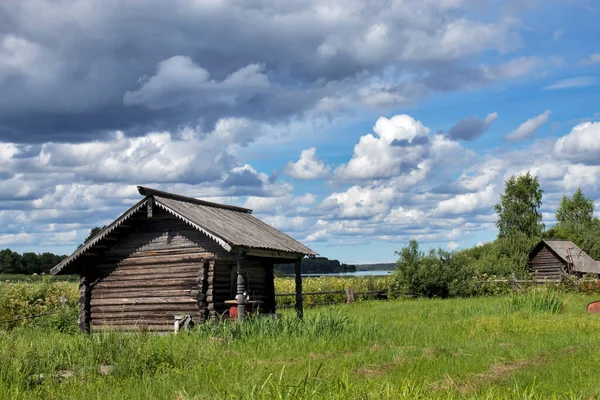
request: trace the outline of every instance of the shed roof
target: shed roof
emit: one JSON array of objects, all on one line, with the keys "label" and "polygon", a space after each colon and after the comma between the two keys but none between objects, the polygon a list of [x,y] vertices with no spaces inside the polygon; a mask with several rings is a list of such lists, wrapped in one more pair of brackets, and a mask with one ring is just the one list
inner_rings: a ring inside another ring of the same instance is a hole
[{"label": "shed roof", "polygon": [[596,261],[571,241],[559,239],[543,239],[534,249],[530,258],[533,258],[541,248],[542,243],[549,247],[552,252],[554,253],[565,262],[568,263],[569,251],[573,262],[573,269],[578,272],[585,273],[600,273],[600,261]]},{"label": "shed roof", "polygon": [[272,250],[301,255],[317,255],[317,253],[291,237],[251,215],[252,210],[240,207],[209,202],[140,186],[137,190],[146,197],[124,213],[112,223],[98,233],[70,256],[50,270],[51,274],[60,273],[64,268],[93,247],[138,211],[152,199],[153,204],[175,216],[202,232],[218,243],[227,251],[250,249],[257,249]]}]

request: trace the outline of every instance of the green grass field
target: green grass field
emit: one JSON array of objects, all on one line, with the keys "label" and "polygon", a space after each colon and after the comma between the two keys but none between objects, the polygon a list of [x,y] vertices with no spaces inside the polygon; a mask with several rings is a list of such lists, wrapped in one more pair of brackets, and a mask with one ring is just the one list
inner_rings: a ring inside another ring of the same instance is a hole
[{"label": "green grass field", "polygon": [[[239,325],[204,326],[178,336],[116,333],[97,335],[63,334],[44,328],[20,328],[0,333],[0,398],[81,399],[282,399],[311,398],[340,399],[495,398],[590,398],[600,395],[597,371],[600,364],[600,316],[585,314],[585,305],[596,297],[566,294],[562,312],[552,314],[528,309],[509,297],[484,297],[471,299],[374,301],[307,310],[305,320],[300,322],[288,312],[279,320],[260,319]],[[553,303],[548,306],[548,311],[560,311]]]}]

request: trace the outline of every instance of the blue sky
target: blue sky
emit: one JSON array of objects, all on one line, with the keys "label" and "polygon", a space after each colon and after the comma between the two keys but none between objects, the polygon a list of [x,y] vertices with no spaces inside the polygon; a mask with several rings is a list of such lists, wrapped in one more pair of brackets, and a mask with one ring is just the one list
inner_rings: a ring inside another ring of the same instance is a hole
[{"label": "blue sky", "polygon": [[135,187],[140,184],[186,195],[254,208],[256,215],[326,256],[352,263],[395,261],[394,252],[416,237],[424,247],[464,248],[496,238],[494,206],[508,176],[530,171],[538,176],[544,191],[544,222],[550,226],[559,200],[579,187],[600,206],[600,31],[600,5],[587,0],[511,1],[442,0],[291,2],[262,1],[251,6],[241,1],[175,2],[168,6],[158,0],[129,3],[89,0],[65,3],[41,0],[0,3],[0,243],[0,247],[24,251],[71,253],[93,227],[109,223],[139,198]]}]

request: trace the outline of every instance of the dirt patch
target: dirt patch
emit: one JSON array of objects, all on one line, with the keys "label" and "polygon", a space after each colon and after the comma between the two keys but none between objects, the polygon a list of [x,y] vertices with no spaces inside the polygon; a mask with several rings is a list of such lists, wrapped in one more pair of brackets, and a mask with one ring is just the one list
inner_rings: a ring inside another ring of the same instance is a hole
[{"label": "dirt patch", "polygon": [[370,378],[384,375],[394,368],[398,364],[394,362],[389,363],[375,364],[368,365],[362,368],[355,370],[355,373],[366,378]]},{"label": "dirt patch", "polygon": [[529,360],[507,361],[494,364],[485,372],[472,375],[460,382],[456,382],[447,374],[442,381],[432,383],[430,386],[433,391],[442,391],[455,390],[464,395],[471,392],[476,391],[478,387],[492,383],[506,380],[510,378],[514,372],[542,362],[542,359],[536,359],[534,360]]}]

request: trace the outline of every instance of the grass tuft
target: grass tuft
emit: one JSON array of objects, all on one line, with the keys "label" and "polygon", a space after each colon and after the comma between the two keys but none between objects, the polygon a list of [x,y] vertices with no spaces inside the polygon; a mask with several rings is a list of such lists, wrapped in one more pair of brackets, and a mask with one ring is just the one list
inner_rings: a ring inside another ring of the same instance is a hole
[{"label": "grass tuft", "polygon": [[564,309],[564,296],[557,291],[545,289],[537,289],[519,293],[514,293],[510,295],[505,305],[509,311],[521,311],[538,312],[552,314],[556,314],[562,312]]}]

